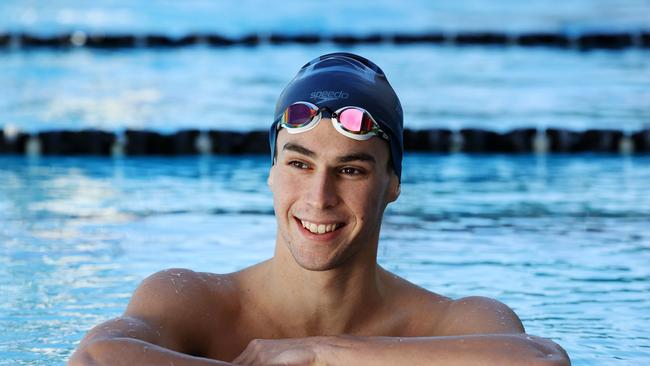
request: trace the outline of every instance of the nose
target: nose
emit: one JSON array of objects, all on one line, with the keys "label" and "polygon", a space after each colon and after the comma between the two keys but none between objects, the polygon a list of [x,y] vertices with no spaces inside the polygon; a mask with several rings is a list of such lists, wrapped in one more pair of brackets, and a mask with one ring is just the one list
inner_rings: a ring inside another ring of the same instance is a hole
[{"label": "nose", "polygon": [[337,204],[339,199],[337,189],[335,182],[336,177],[326,171],[320,171],[313,174],[311,178],[313,178],[308,180],[308,185],[306,188],[306,202],[315,209],[325,209],[333,207]]}]

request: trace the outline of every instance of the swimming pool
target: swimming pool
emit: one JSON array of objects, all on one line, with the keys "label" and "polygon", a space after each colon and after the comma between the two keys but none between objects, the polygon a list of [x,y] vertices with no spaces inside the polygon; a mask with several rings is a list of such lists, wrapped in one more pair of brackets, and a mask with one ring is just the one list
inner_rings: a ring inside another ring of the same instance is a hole
[{"label": "swimming pool", "polygon": [[[11,126],[31,133],[50,129],[98,128],[110,131],[147,128],[169,132],[184,128],[249,130],[265,129],[280,90],[300,66],[317,55],[341,50],[342,46],[326,42],[307,46],[297,45],[213,48],[204,45],[169,49],[136,48],[124,50],[63,49],[0,49],[0,119],[0,127]],[[551,48],[481,47],[449,47],[442,45],[406,45],[382,44],[342,47],[369,57],[383,68],[403,101],[406,125],[411,129],[472,127],[503,131],[522,127],[542,128],[555,127],[571,129],[610,128],[632,131],[650,127],[650,60],[647,49],[584,52]],[[388,1],[353,4],[339,0],[307,5],[297,0],[286,1],[274,11],[258,11],[267,1],[247,0],[233,5],[205,0],[195,0],[178,5],[165,1],[152,1],[140,6],[125,0],[88,2],[73,0],[40,3],[11,0],[0,3],[0,31],[44,35],[75,31],[141,34],[185,35],[191,32],[213,32],[226,35],[315,33],[325,35],[341,32],[360,35],[376,32],[476,31],[531,32],[558,32],[569,35],[587,31],[637,31],[646,29],[650,6],[645,0],[569,0],[556,5],[540,0],[524,3],[512,0],[487,5],[473,1],[412,1],[406,6]],[[322,17],[333,7],[341,11],[335,16]]]},{"label": "swimming pool", "polygon": [[286,31],[291,33],[309,30],[330,33],[341,31],[362,32],[387,31],[419,31],[431,29],[460,30],[536,30],[563,29],[572,31],[584,29],[616,29],[647,28],[647,15],[650,11],[650,4],[644,0],[566,0],[560,3],[543,0],[530,0],[525,3],[515,0],[504,0],[488,4],[473,0],[442,1],[413,0],[403,3],[385,0],[350,2],[343,0],[330,0],[326,2],[305,2],[298,0],[275,2],[263,0],[242,0],[235,3],[204,0],[190,0],[179,3],[162,0],[153,0],[138,4],[128,0],[103,0],[90,3],[82,0],[56,0],[45,2],[30,0],[5,0],[0,5],[0,31],[7,29],[30,29],[40,33],[50,33],[67,29],[82,29],[92,31],[127,32],[152,32],[180,34],[190,31],[214,30],[220,32],[234,34],[251,31],[259,32]]},{"label": "swimming pool", "polygon": [[[97,128],[110,131],[145,128],[168,132],[184,128],[247,130],[265,130],[280,91],[300,66],[317,55],[338,50],[333,44],[308,46],[259,46],[255,48],[236,47],[216,50],[199,46],[170,51],[149,50],[107,51],[77,50],[62,52],[47,50],[0,53],[0,68],[7,71],[0,74],[0,107],[0,124],[11,125],[28,132],[55,129]],[[550,49],[494,48],[485,47],[469,48],[382,45],[345,48],[376,61],[384,70],[402,100],[405,113],[405,125],[413,130],[437,127],[455,129],[470,127],[501,131],[517,128],[540,128],[555,127],[579,130],[590,128],[608,128],[632,131],[650,127],[650,77],[649,51],[633,50],[618,52],[599,51],[587,53]]]},{"label": "swimming pool", "polygon": [[[568,350],[575,365],[638,365],[650,361],[647,330],[650,325],[650,230],[650,196],[646,193],[650,176],[650,157],[588,155],[566,156],[534,156],[406,154],[402,197],[386,213],[379,253],[380,264],[426,288],[453,297],[479,294],[494,297],[510,305],[521,317],[528,332],[554,338]],[[89,327],[120,314],[137,284],[147,275],[166,267],[185,267],[200,271],[229,272],[272,256],[275,228],[271,197],[265,182],[268,166],[267,156],[185,158],[48,158],[0,157],[0,288],[0,365],[61,365]]]},{"label": "swimming pool", "polygon": [[[553,338],[567,349],[575,365],[639,365],[649,363],[650,264],[650,157],[638,155],[441,155],[408,153],[406,157],[402,197],[386,213],[379,254],[379,263],[420,285],[449,296],[483,295],[497,298],[515,309],[529,332]],[[62,365],[88,328],[120,314],[137,284],[149,274],[168,267],[187,267],[198,271],[231,272],[271,256],[275,231],[271,197],[265,184],[268,156],[145,158],[88,158],[0,156],[0,365]],[[36,132],[51,129],[98,128],[114,132],[136,127],[171,133],[184,128],[255,130],[266,128],[280,89],[303,63],[317,55],[342,48],[328,42],[307,46],[296,45],[212,48],[203,45],[171,49],[136,48],[123,50],[1,48],[0,58],[0,128]],[[371,58],[385,70],[404,104],[406,127],[413,129],[474,127],[500,131],[523,127],[572,129],[611,128],[632,132],[650,126],[650,60],[647,49],[585,52],[547,48],[429,46],[382,44],[343,48]],[[336,0],[314,3],[291,0],[270,7],[268,1],[246,0],[233,4],[203,0],[175,3],[163,0],[138,5],[126,0],[88,2],[77,0],[38,1],[10,0],[0,2],[0,32],[46,35],[75,31],[139,34],[156,32],[177,37],[194,31],[236,35],[252,33],[342,33],[457,31],[552,31],[570,35],[585,31],[634,31],[646,29],[650,6],[646,0],[498,1],[487,6],[478,1],[374,1],[370,3]]]}]

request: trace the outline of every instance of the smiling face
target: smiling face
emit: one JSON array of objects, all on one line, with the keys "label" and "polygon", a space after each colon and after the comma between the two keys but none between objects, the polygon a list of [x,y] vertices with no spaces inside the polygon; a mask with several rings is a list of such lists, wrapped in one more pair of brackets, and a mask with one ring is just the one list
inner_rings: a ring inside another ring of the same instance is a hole
[{"label": "smiling face", "polygon": [[277,139],[277,159],[269,174],[269,184],[274,196],[274,208],[278,223],[277,252],[290,254],[298,265],[308,270],[326,270],[338,267],[352,258],[375,261],[379,231],[384,210],[389,202],[394,201],[399,194],[399,180],[388,168],[389,150],[386,142],[377,137],[364,141],[359,141],[343,136],[335,130],[329,119],[323,119],[313,130],[291,135],[285,129],[280,130]]}]

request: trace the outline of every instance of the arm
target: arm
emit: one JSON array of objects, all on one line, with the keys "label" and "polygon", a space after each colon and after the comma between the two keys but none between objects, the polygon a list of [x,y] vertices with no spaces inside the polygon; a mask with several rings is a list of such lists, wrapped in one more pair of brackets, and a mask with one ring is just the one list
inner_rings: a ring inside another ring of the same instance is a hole
[{"label": "arm", "polygon": [[130,317],[120,317],[101,324],[91,330],[82,341],[77,349],[68,362],[68,366],[99,366],[104,365],[125,366],[140,365],[144,366],[151,365],[168,365],[185,366],[232,365],[229,363],[197,357],[157,345],[163,341],[153,330],[155,327],[138,318]]},{"label": "arm", "polygon": [[410,365],[445,365],[449,366],[494,365],[529,365],[533,366],[552,365],[570,365],[566,355],[557,345],[546,339],[518,334],[483,334],[475,335],[431,337],[396,338],[390,337],[342,338],[324,339],[318,355],[323,355],[324,363],[330,365],[393,365],[397,364]]},{"label": "arm", "polygon": [[455,301],[450,304],[435,332],[436,336],[412,337],[366,337],[342,336],[279,340],[256,340],[250,343],[244,352],[233,362],[245,365],[407,365],[445,365],[449,366],[478,365],[555,365],[562,366],[571,364],[567,355],[561,347],[547,339],[526,335],[519,319],[508,307],[494,300],[474,297]]},{"label": "arm", "polygon": [[197,349],[196,341],[208,337],[201,337],[203,329],[197,320],[196,312],[204,308],[201,300],[205,295],[205,291],[195,272],[184,270],[171,270],[159,272],[146,279],[135,292],[123,316],[106,322],[95,327],[86,335],[69,361],[69,366],[104,365],[185,365],[189,366],[216,365],[232,365],[228,363],[189,355],[193,349]]}]

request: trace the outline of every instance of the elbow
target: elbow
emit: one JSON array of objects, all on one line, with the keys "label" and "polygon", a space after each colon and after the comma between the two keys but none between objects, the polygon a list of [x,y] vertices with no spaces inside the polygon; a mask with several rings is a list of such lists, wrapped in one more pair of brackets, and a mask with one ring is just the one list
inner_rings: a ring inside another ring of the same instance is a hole
[{"label": "elbow", "polygon": [[561,346],[549,339],[525,334],[519,334],[513,338],[518,340],[514,342],[517,346],[510,349],[510,353],[517,356],[511,358],[513,365],[540,366],[570,366],[571,362],[567,353]]},{"label": "elbow", "polygon": [[91,366],[114,365],[110,359],[111,354],[115,354],[116,347],[121,347],[117,344],[119,340],[104,338],[95,339],[79,346],[79,347],[73,354],[68,361],[68,366]]},{"label": "elbow", "polygon": [[556,354],[547,355],[547,359],[543,365],[548,366],[570,366],[571,362],[569,357],[565,350],[558,346],[557,347],[558,349]]},{"label": "elbow", "polygon": [[87,353],[83,349],[79,348],[71,355],[72,356],[68,359],[67,366],[90,366],[94,364]]},{"label": "elbow", "polygon": [[570,366],[571,364],[569,357],[565,354],[550,354],[536,359],[530,366]]},{"label": "elbow", "polygon": [[550,340],[536,337],[537,341],[535,345],[537,350],[535,361],[530,364],[536,366],[570,366],[571,362],[567,352],[562,347]]},{"label": "elbow", "polygon": [[91,354],[90,349],[93,344],[86,344],[78,347],[68,360],[67,366],[93,366],[97,365]]}]

